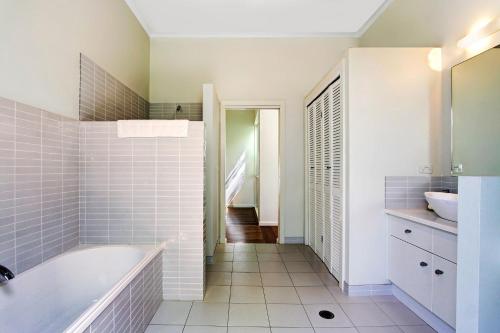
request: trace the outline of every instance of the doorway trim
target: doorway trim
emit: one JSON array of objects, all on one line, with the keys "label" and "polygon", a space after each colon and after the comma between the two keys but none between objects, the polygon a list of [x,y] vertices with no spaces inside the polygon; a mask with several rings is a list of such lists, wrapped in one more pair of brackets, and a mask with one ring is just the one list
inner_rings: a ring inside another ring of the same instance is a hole
[{"label": "doorway trim", "polygon": [[279,167],[279,198],[278,221],[278,239],[279,243],[285,243],[285,228],[281,217],[284,216],[285,188],[285,182],[281,180],[285,173],[284,146],[285,140],[285,105],[284,101],[274,100],[260,100],[256,101],[240,100],[226,100],[221,102],[220,113],[220,138],[219,183],[219,218],[220,216],[219,227],[220,232],[219,239],[220,243],[226,243],[225,212],[226,208],[225,193],[225,178],[226,128],[226,109],[277,109],[279,114],[279,141],[278,145],[279,149],[279,159],[278,163]]}]

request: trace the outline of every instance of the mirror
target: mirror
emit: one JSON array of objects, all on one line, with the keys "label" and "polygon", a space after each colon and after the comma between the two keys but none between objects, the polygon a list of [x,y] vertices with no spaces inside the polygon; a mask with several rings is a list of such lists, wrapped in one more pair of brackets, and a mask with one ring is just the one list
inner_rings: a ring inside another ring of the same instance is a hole
[{"label": "mirror", "polygon": [[500,176],[500,45],[452,67],[452,174],[466,176]]}]

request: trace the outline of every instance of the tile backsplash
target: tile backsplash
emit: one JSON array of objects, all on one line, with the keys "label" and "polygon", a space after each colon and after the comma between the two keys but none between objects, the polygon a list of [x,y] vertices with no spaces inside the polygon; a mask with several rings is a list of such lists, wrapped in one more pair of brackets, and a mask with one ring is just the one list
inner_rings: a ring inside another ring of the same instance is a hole
[{"label": "tile backsplash", "polygon": [[79,192],[78,165],[79,155],[78,149],[79,125],[77,121],[62,117],[49,112],[20,103],[0,98],[0,193],[0,264],[7,266],[16,273],[20,273],[79,244],[78,196]]},{"label": "tile backsplash", "polygon": [[430,191],[440,192],[441,191],[448,191],[452,193],[457,193],[458,185],[457,177],[449,176],[387,176],[385,180],[385,208],[426,208],[427,204],[424,193]]},{"label": "tile backsplash", "polygon": [[[151,103],[149,110],[149,119],[187,119],[191,121],[203,121],[202,107],[202,103]],[[177,111],[178,106],[180,106],[180,110]]]},{"label": "tile backsplash", "polygon": [[148,119],[149,102],[123,84],[95,63],[89,58],[82,54],[80,56],[80,91],[79,108],[80,120],[87,121],[111,121],[129,119]]},{"label": "tile backsplash", "polygon": [[189,138],[117,138],[116,122],[81,122],[80,147],[81,192],[80,199],[80,242],[90,244],[110,244],[119,243],[146,244],[167,242],[167,248],[164,254],[163,290],[165,299],[183,299],[188,300],[203,299],[203,184],[204,130],[202,122],[189,122]]}]

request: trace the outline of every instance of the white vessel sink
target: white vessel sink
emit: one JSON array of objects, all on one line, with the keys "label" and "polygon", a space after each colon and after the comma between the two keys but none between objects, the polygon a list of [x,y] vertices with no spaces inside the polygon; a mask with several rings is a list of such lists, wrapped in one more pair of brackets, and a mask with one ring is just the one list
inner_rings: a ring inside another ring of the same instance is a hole
[{"label": "white vessel sink", "polygon": [[457,222],[458,195],[453,193],[433,192],[425,192],[425,196],[427,201],[431,207],[437,215],[444,219],[453,221]]}]

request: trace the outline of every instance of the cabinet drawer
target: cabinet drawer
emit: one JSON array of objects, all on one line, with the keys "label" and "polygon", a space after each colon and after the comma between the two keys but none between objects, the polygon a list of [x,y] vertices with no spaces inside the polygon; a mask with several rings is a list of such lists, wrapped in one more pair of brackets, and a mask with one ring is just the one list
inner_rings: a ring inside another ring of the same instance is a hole
[{"label": "cabinet drawer", "polygon": [[432,252],[439,256],[451,261],[455,264],[457,261],[457,237],[456,235],[439,230],[434,229],[432,232]]},{"label": "cabinet drawer", "polygon": [[426,226],[393,216],[389,216],[390,226],[390,233],[394,236],[428,251],[432,251],[432,229]]},{"label": "cabinet drawer", "polygon": [[436,256],[433,256],[433,269],[432,273],[433,277],[433,282],[432,311],[439,317],[453,327],[455,327],[456,317],[456,289],[457,269],[456,264]]},{"label": "cabinet drawer", "polygon": [[390,236],[390,242],[389,279],[400,288],[424,306],[430,309],[432,304],[432,254],[417,247],[407,243],[397,238]]}]

